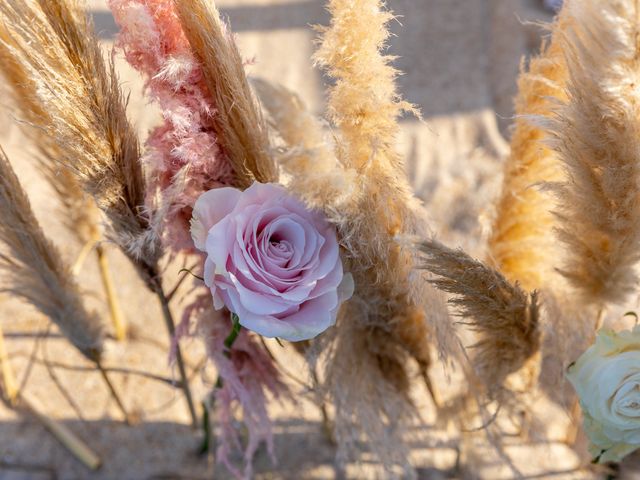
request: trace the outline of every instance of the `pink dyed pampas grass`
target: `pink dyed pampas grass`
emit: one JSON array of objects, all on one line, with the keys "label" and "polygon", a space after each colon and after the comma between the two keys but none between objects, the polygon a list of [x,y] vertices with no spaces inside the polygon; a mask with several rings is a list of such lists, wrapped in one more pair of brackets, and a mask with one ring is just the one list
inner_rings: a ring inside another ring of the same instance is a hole
[{"label": "pink dyed pampas grass", "polygon": [[129,63],[145,77],[147,94],[161,107],[164,122],[152,132],[147,142],[147,151],[143,157],[150,174],[149,202],[154,203],[158,196],[170,204],[165,221],[164,242],[175,251],[190,250],[192,245],[189,229],[192,207],[199,195],[203,192],[220,186],[233,184],[234,174],[228,159],[221,150],[215,133],[214,122],[216,108],[206,88],[201,65],[194,56],[176,13],[173,2],[168,0],[110,0],[109,4],[121,29],[117,43]]},{"label": "pink dyed pampas grass", "polygon": [[[213,78],[209,75],[205,82],[204,65],[191,48],[173,0],[110,0],[109,5],[121,29],[117,43],[129,63],[145,77],[147,95],[161,107],[163,123],[151,132],[146,144],[147,150],[143,157],[150,176],[150,185],[147,203],[160,206],[168,212],[164,221],[163,241],[173,252],[194,253],[189,224],[196,199],[206,191],[223,186],[245,187],[248,178],[236,154],[233,163],[227,153],[226,129],[220,127],[231,115],[226,104],[219,104],[211,93]],[[214,390],[216,423],[221,427],[217,443],[217,459],[239,478],[252,478],[252,458],[261,442],[265,442],[271,457],[275,461],[271,422],[267,409],[267,392],[278,398],[287,393],[269,354],[249,332],[243,331],[229,352],[223,343],[231,328],[227,313],[212,311],[210,294],[206,291],[186,308],[183,324],[178,331],[186,331],[192,318],[197,318],[199,331],[205,342],[209,356],[216,366],[222,385]],[[234,420],[235,412],[240,409],[248,432],[248,443],[243,447]],[[244,472],[233,466],[232,453],[244,450]],[[220,77],[216,80],[222,85],[233,83],[233,79]]]},{"label": "pink dyed pampas grass", "polygon": [[[222,318],[222,314],[209,308],[202,311],[198,324],[199,332],[204,339],[208,354],[216,364],[223,385],[215,391],[216,419],[220,429],[220,437],[224,440],[217,443],[216,459],[222,463],[238,478],[253,478],[252,460],[261,442],[265,443],[272,462],[276,463],[271,421],[267,410],[268,392],[278,399],[287,389],[282,382],[269,354],[256,341],[254,335],[244,328],[227,356],[224,341],[229,332],[227,322]],[[245,466],[243,474],[233,465],[232,458],[233,451],[242,451],[241,435],[233,423],[234,411],[238,406],[242,407],[243,415],[242,419],[248,430],[248,439],[244,452]]]}]

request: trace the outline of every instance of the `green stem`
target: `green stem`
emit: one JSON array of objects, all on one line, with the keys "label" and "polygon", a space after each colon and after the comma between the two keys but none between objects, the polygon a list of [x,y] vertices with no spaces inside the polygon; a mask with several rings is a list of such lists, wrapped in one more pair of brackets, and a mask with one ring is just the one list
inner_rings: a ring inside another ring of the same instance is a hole
[{"label": "green stem", "polygon": [[234,313],[231,314],[232,324],[232,329],[231,331],[224,341],[224,344],[228,351],[225,351],[225,355],[229,358],[230,351],[240,332],[241,328],[239,321],[239,317]]}]

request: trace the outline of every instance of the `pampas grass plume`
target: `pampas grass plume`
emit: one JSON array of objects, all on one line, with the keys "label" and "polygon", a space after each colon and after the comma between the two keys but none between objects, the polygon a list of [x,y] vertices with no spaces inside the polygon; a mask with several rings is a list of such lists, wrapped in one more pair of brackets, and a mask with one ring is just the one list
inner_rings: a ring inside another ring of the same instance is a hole
[{"label": "pampas grass plume", "polygon": [[[423,306],[424,284],[415,272],[412,253],[397,240],[398,236],[416,234],[420,227],[417,214],[418,207],[405,176],[403,163],[395,148],[399,114],[413,107],[400,99],[395,86],[396,71],[390,64],[392,58],[383,54],[388,35],[387,23],[392,17],[380,0],[330,0],[327,5],[332,18],[330,27],[320,29],[322,37],[315,59],[335,81],[328,94],[328,116],[336,130],[336,157],[344,168],[355,172],[355,182],[349,193],[354,197],[346,200],[335,221],[345,251],[345,259],[354,278],[356,288],[352,302],[358,305],[357,313],[341,316],[336,333],[336,344],[348,347],[334,350],[329,362],[327,382],[335,399],[346,397],[358,398],[354,391],[345,392],[359,385],[344,368],[340,368],[341,358],[338,353],[352,348],[351,354],[371,361],[366,363],[367,372],[361,371],[362,378],[386,384],[387,395],[375,395],[336,412],[336,423],[357,421],[357,426],[375,447],[375,453],[385,464],[387,471],[392,471],[395,464],[407,461],[399,439],[402,422],[407,419],[408,409],[398,409],[408,394],[410,356],[418,362],[421,372],[425,375],[431,362],[428,325]],[[397,428],[381,439],[377,438],[387,417],[396,419]],[[331,199],[320,194],[316,204],[331,204]],[[355,408],[361,408],[368,414],[354,415]],[[349,402],[337,402],[344,407]]]},{"label": "pampas grass plume", "polygon": [[[388,36],[386,24],[393,16],[384,10],[378,0],[331,0],[328,6],[333,18],[330,27],[323,31],[323,39],[315,58],[337,82],[329,91],[329,117],[338,128],[336,146],[338,159],[347,168],[352,168],[357,172],[358,182],[354,190],[361,200],[352,203],[352,209],[343,212],[338,226],[356,284],[356,296],[366,300],[372,307],[373,316],[381,319],[372,321],[381,325],[393,319],[394,326],[384,325],[385,330],[395,331],[393,338],[400,341],[424,367],[429,364],[426,322],[423,315],[415,316],[416,304],[410,296],[412,257],[395,239],[397,235],[414,232],[417,227],[416,214],[416,202],[411,193],[400,158],[394,147],[398,130],[397,117],[409,105],[398,99],[394,80],[397,73],[388,63],[391,59],[380,53]],[[403,330],[413,330],[412,339],[404,338]]]},{"label": "pampas grass plume", "polygon": [[556,109],[546,125],[551,138],[550,143],[557,151],[568,176],[557,188],[558,201],[556,212],[559,219],[558,236],[567,248],[561,271],[585,303],[600,305],[622,302],[639,287],[636,265],[640,257],[640,118],[640,60],[638,38],[638,2],[634,0],[613,0],[606,2],[589,0],[569,3],[564,7],[575,20],[561,36],[560,45],[565,54],[570,78],[567,84],[567,100]]},{"label": "pampas grass plume", "polygon": [[473,346],[476,350],[474,363],[478,376],[491,394],[498,392],[508,375],[521,369],[538,352],[540,345],[538,293],[527,294],[516,284],[511,284],[501,273],[470,257],[461,250],[453,250],[434,240],[427,240],[420,243],[418,247],[422,255],[422,267],[438,277],[431,282],[438,288],[454,296],[449,302],[456,307],[463,318],[479,336],[479,341]]},{"label": "pampas grass plume", "polygon": [[105,65],[95,32],[89,19],[74,0],[48,1],[27,0],[23,2],[0,2],[0,18],[5,22],[14,44],[8,45],[13,61],[19,63],[34,83],[40,110],[48,112],[48,116],[40,117],[35,125],[53,138],[67,167],[74,173],[83,189],[93,197],[108,219],[110,236],[136,264],[145,267],[138,270],[145,276],[152,276],[160,254],[157,235],[144,208],[144,178],[139,162],[139,149],[136,133],[126,118],[125,105],[113,64]]},{"label": "pampas grass plume", "polygon": [[162,235],[164,244],[174,252],[193,252],[193,243],[189,229],[193,205],[201,194],[211,189],[223,186],[236,186],[236,175],[227,155],[223,151],[216,133],[216,121],[220,116],[220,110],[205,84],[202,66],[194,54],[185,35],[172,0],[110,0],[109,5],[120,28],[116,43],[117,48],[122,51],[126,59],[145,79],[145,93],[161,108],[163,122],[150,133],[142,159],[148,175],[147,203],[151,205],[159,199],[165,210]]},{"label": "pampas grass plume", "polygon": [[101,236],[99,223],[100,219],[99,212],[94,202],[82,189],[76,177],[70,169],[63,165],[63,154],[53,138],[47,135],[43,129],[34,126],[42,122],[51,123],[51,119],[38,98],[37,85],[30,77],[28,72],[14,54],[16,45],[12,43],[12,38],[5,24],[0,24],[0,70],[6,81],[5,86],[10,89],[15,103],[25,124],[24,131],[36,147],[38,152],[38,162],[47,180],[57,194],[63,206],[62,216],[69,231],[74,233],[82,244],[97,241]]},{"label": "pampas grass plume", "polygon": [[30,303],[56,324],[73,345],[92,361],[98,361],[102,352],[104,338],[102,325],[97,316],[86,311],[82,303],[80,291],[68,266],[63,263],[58,251],[45,235],[32,212],[29,201],[18,180],[4,152],[0,150],[0,210],[3,220],[0,224],[0,241],[3,251],[0,255],[0,269],[2,273],[1,291],[8,292]]},{"label": "pampas grass plume", "polygon": [[517,281],[527,290],[538,289],[550,283],[550,278],[554,275],[555,261],[558,256],[558,246],[551,233],[557,221],[551,211],[554,205],[552,195],[542,187],[542,183],[559,181],[562,177],[562,169],[556,153],[544,142],[546,134],[543,128],[532,120],[532,116],[548,115],[560,100],[566,99],[564,87],[568,77],[566,65],[559,38],[571,20],[563,11],[553,26],[553,36],[550,43],[542,48],[540,55],[531,59],[528,68],[521,72],[518,82],[518,92],[515,102],[516,115],[515,126],[511,141],[511,152],[505,164],[502,191],[496,206],[496,214],[488,244],[490,260],[510,281]]},{"label": "pampas grass plume", "polygon": [[277,172],[274,161],[271,157],[266,126],[258,108],[246,76],[242,59],[232,36],[223,22],[214,3],[206,0],[179,0],[174,3],[184,31],[194,53],[201,63],[203,75],[210,94],[214,98],[217,109],[215,122],[217,129],[216,133],[234,169],[238,186],[248,187],[254,179],[263,183],[277,181]]}]

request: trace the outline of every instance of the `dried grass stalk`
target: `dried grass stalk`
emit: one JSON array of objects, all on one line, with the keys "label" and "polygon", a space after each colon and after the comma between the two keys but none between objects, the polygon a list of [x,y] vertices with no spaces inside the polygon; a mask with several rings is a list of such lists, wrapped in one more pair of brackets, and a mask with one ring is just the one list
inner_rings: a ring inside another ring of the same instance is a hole
[{"label": "dried grass stalk", "polygon": [[558,198],[559,238],[567,248],[561,271],[585,303],[602,305],[611,302],[623,302],[628,295],[637,291],[638,279],[636,265],[640,257],[640,95],[639,6],[637,0],[613,0],[605,2],[589,0],[569,3],[565,7],[574,20],[560,37],[560,46],[565,54],[570,78],[567,85],[568,100],[558,107],[547,125],[552,145],[557,151],[568,177],[557,189]]},{"label": "dried grass stalk", "polygon": [[477,349],[473,363],[478,375],[489,392],[496,393],[509,375],[521,369],[540,349],[539,307],[537,293],[526,294],[517,284],[512,284],[499,272],[472,258],[461,250],[453,250],[434,240],[427,240],[419,243],[419,249],[422,254],[422,267],[438,277],[431,282],[439,289],[453,295],[449,302],[456,307],[463,318],[479,336],[479,341],[473,346]]},{"label": "dried grass stalk", "polygon": [[357,201],[358,197],[355,191],[357,176],[355,169],[346,169],[338,160],[334,151],[332,139],[326,133],[320,120],[310,113],[298,95],[282,86],[270,83],[263,79],[252,79],[252,85],[255,89],[261,103],[268,115],[269,123],[283,144],[275,154],[282,172],[281,179],[293,193],[305,200],[310,207],[331,210],[331,216],[335,217],[342,210],[356,207],[345,203]]},{"label": "dried grass stalk", "polygon": [[32,79],[22,63],[14,55],[12,51],[16,47],[6,24],[0,22],[0,71],[5,79],[4,86],[11,91],[14,102],[24,123],[24,132],[37,148],[37,160],[47,180],[57,194],[63,206],[62,216],[69,231],[73,233],[83,245],[97,241],[101,237],[99,212],[93,201],[82,189],[72,171],[64,166],[62,153],[53,138],[47,135],[46,131],[35,126],[45,122],[50,124],[52,120],[39,101],[36,82]]},{"label": "dried grass stalk", "polygon": [[200,60],[206,84],[217,108],[214,121],[217,137],[230,161],[237,178],[237,186],[247,187],[255,180],[262,182],[277,181],[277,170],[270,154],[267,129],[247,80],[242,59],[232,36],[223,22],[214,3],[206,0],[182,0],[174,2],[186,36],[196,57]]},{"label": "dried grass stalk", "polygon": [[[414,478],[415,472],[408,461],[409,451],[406,435],[412,418],[408,413],[415,410],[410,401],[397,391],[408,386],[381,380],[379,363],[388,357],[408,359],[408,354],[394,342],[388,342],[386,348],[390,351],[382,352],[375,350],[384,344],[380,330],[367,334],[365,330],[369,323],[367,316],[369,309],[361,301],[357,300],[346,304],[341,311],[339,320],[340,330],[331,346],[331,354],[336,360],[328,363],[325,388],[330,392],[336,414],[334,432],[338,447],[338,461],[344,463],[351,460],[350,456],[362,449],[363,440],[387,470],[384,478]],[[403,381],[403,372],[397,372],[397,381]],[[399,368],[390,363],[390,368]]]},{"label": "dried grass stalk", "polygon": [[558,222],[551,212],[554,204],[550,192],[540,187],[545,182],[558,182],[562,177],[562,169],[556,153],[544,143],[545,130],[532,121],[532,116],[548,115],[559,101],[567,99],[564,89],[568,76],[567,69],[559,39],[561,33],[572,21],[564,11],[559,16],[553,26],[553,35],[549,44],[543,45],[540,55],[531,59],[527,70],[522,70],[518,82],[518,94],[515,101],[516,119],[511,144],[511,152],[505,164],[502,191],[496,206],[496,214],[488,244],[490,260],[511,282],[519,281],[526,290],[538,289],[548,284],[554,272],[554,261],[558,255],[557,243],[550,233]]},{"label": "dried grass stalk", "polygon": [[[398,235],[415,233],[418,228],[416,217],[417,204],[406,179],[401,159],[394,147],[398,129],[397,116],[411,105],[399,100],[394,81],[397,72],[388,64],[390,58],[381,54],[388,35],[386,24],[392,17],[378,0],[331,0],[328,5],[333,18],[330,27],[323,31],[323,39],[315,58],[337,82],[329,93],[329,116],[339,130],[337,141],[337,157],[347,169],[352,168],[357,172],[358,182],[354,185],[353,194],[358,196],[358,201],[351,204],[352,208],[342,212],[338,226],[355,281],[356,295],[372,306],[373,316],[372,323],[382,326],[422,364],[427,366],[430,361],[426,322],[422,310],[412,296],[412,255],[395,239]],[[330,206],[331,198],[321,198]]]},{"label": "dried grass stalk", "polygon": [[0,327],[0,370],[2,377],[2,392],[9,405],[13,406],[15,405],[20,391],[19,386],[12,367],[11,366],[8,353],[6,348],[4,335],[2,330]]},{"label": "dried grass stalk", "polygon": [[52,2],[44,0],[27,0],[23,2],[10,2],[0,1],[0,15],[11,38],[11,44],[5,42],[4,49],[14,63],[19,64],[34,84],[29,90],[38,94],[28,101],[36,105],[30,109],[49,113],[35,117],[33,124],[53,139],[65,164],[76,176],[83,189],[92,196],[109,221],[109,234],[130,258],[147,269],[154,268],[160,255],[158,238],[144,209],[144,179],[139,161],[139,149],[136,133],[126,118],[125,103],[119,87],[113,63],[106,66],[91,22],[75,0],[67,0]]},{"label": "dried grass stalk", "polygon": [[391,58],[380,54],[388,35],[386,24],[393,16],[383,9],[379,0],[360,0],[356,1],[332,0],[328,6],[333,18],[331,27],[324,32],[323,41],[315,59],[337,80],[329,95],[329,112],[331,120],[340,129],[337,141],[337,154],[341,163],[357,172],[359,184],[355,185],[359,200],[350,211],[343,212],[344,218],[338,226],[351,260],[356,286],[356,295],[373,305],[380,304],[379,315],[392,325],[394,334],[418,360],[425,363],[429,362],[426,323],[410,293],[413,287],[411,272],[413,261],[410,251],[397,242],[397,235],[412,234],[419,230],[416,216],[417,204],[405,177],[402,161],[394,146],[398,129],[397,117],[412,106],[399,100],[394,81],[397,71],[387,64]]},{"label": "dried grass stalk", "polygon": [[3,220],[0,224],[0,238],[4,252],[0,254],[0,268],[2,272],[0,291],[11,293],[31,304],[54,322],[73,345],[92,361],[98,361],[103,348],[103,327],[97,316],[86,311],[82,303],[81,294],[68,266],[63,263],[58,251],[46,237],[32,212],[29,201],[3,151],[0,150],[0,210]]},{"label": "dried grass stalk", "polygon": [[[423,304],[424,284],[419,275],[413,272],[414,262],[411,251],[398,242],[397,236],[415,234],[419,228],[416,212],[418,207],[405,176],[402,160],[395,148],[399,116],[403,110],[412,110],[412,106],[400,99],[395,86],[396,70],[389,64],[392,58],[382,53],[389,34],[386,23],[393,17],[380,0],[330,0],[327,5],[332,17],[331,26],[322,30],[322,40],[315,59],[336,82],[329,90],[328,116],[336,128],[336,155],[341,165],[356,172],[355,181],[349,193],[353,195],[335,219],[356,287],[353,300],[369,307],[357,326],[348,325],[353,320],[346,316],[338,326],[337,337],[357,335],[367,339],[353,345],[367,350],[356,353],[364,358],[376,358],[379,382],[386,382],[395,395],[407,395],[409,386],[407,352],[418,361],[421,371],[425,373],[431,361],[427,321]],[[382,446],[373,439],[380,427],[373,416],[359,425],[366,433],[372,445]],[[381,459],[403,456],[397,440],[384,442],[387,452],[375,451]],[[385,402],[401,404],[388,398],[373,397],[369,408],[385,412]],[[341,379],[331,379],[337,390],[351,388],[348,375]],[[324,195],[317,200],[318,204],[331,205],[332,199]],[[406,412],[389,413],[400,419]],[[337,423],[350,420],[338,417]],[[343,361],[336,355],[332,358],[337,362]],[[335,397],[345,394],[334,390]]]}]

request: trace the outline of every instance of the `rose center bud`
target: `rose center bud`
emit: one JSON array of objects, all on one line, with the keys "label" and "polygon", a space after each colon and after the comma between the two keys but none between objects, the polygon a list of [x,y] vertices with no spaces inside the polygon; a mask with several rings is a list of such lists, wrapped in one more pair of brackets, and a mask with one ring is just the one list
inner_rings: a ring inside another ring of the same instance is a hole
[{"label": "rose center bud", "polygon": [[640,385],[634,382],[630,382],[623,386],[618,393],[619,401],[617,409],[619,413],[628,417],[640,417]]},{"label": "rose center bud", "polygon": [[269,256],[275,259],[285,261],[289,261],[293,254],[293,249],[291,243],[285,240],[283,240],[278,236],[274,235],[269,238],[269,243],[268,252]]}]

